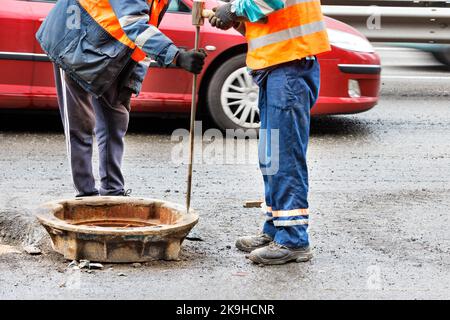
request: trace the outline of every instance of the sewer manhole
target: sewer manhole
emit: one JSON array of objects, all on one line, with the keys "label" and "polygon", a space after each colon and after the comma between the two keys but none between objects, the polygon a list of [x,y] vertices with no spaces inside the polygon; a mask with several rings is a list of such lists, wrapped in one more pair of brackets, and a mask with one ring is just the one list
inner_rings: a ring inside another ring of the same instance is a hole
[{"label": "sewer manhole", "polygon": [[157,221],[154,223],[146,222],[142,221],[120,220],[111,220],[105,219],[103,220],[96,220],[78,221],[71,224],[75,225],[79,225],[94,226],[100,227],[123,228],[133,228],[140,227],[153,226],[157,225]]},{"label": "sewer manhole", "polygon": [[67,259],[73,260],[86,259],[92,261],[117,263],[140,262],[155,260],[177,260],[179,255],[182,242],[198,221],[198,215],[192,211],[187,215],[184,208],[178,205],[160,200],[123,197],[91,197],[57,201],[47,203],[38,208],[37,217],[50,235],[52,242],[53,248]]}]

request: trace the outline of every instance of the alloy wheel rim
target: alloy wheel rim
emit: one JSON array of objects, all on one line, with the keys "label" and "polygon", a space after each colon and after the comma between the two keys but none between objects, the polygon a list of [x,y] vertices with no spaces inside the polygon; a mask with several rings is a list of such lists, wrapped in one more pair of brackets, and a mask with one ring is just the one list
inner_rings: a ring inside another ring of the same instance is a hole
[{"label": "alloy wheel rim", "polygon": [[247,68],[243,67],[235,71],[229,75],[222,86],[221,95],[221,105],[224,112],[231,121],[237,125],[246,129],[256,129],[260,127],[260,119],[258,106],[259,88],[248,73]]}]

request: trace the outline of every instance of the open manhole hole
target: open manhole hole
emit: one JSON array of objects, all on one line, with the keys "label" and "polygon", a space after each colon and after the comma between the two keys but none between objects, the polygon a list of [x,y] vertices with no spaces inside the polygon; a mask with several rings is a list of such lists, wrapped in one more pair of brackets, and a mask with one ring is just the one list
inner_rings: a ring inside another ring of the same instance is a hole
[{"label": "open manhole hole", "polygon": [[184,208],[175,204],[159,200],[124,197],[91,197],[57,201],[47,203],[38,208],[37,217],[50,235],[54,249],[68,259],[73,260],[86,259],[92,261],[117,263],[136,262],[142,262],[154,260],[177,260],[179,255],[182,242],[198,221],[198,215],[191,211],[188,215]]},{"label": "open manhole hole", "polygon": [[71,223],[74,225],[96,226],[99,227],[122,228],[133,228],[140,227],[153,226],[158,225],[158,222],[156,221],[153,223],[148,222],[144,221],[124,220],[112,220],[104,219],[102,220],[96,220],[78,221]]}]

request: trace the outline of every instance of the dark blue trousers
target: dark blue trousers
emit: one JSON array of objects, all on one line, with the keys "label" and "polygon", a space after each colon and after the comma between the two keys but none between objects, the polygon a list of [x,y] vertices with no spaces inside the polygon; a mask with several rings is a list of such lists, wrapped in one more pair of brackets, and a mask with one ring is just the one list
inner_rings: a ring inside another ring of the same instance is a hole
[{"label": "dark blue trousers", "polygon": [[310,111],[318,98],[320,82],[320,67],[317,60],[308,60],[304,59],[277,66],[270,70],[260,83],[260,97],[259,102],[261,125],[259,148],[260,167],[263,175],[265,190],[265,199],[267,207],[267,220],[262,231],[274,238],[275,242],[292,248],[305,247],[309,245],[308,227],[309,223],[308,202],[308,179],[307,154],[310,126]]},{"label": "dark blue trousers", "polygon": [[[70,159],[69,163],[71,169],[74,186],[79,197],[83,196],[102,195],[115,196],[124,194],[124,180],[121,168],[124,151],[124,137],[128,129],[131,93],[130,89],[122,88],[119,81],[113,84],[109,90],[101,98],[96,98],[87,92],[55,65],[54,71],[60,111],[65,130],[67,151]],[[99,153],[100,189],[96,187],[92,164],[94,135],[96,137]]]}]

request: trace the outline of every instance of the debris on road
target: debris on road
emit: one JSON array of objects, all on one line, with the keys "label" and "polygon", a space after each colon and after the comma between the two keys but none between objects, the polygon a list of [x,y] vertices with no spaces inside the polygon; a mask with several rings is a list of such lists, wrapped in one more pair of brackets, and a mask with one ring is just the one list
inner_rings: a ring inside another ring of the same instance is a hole
[{"label": "debris on road", "polygon": [[79,262],[78,266],[80,269],[89,268],[90,261],[88,260],[80,260],[80,264]]},{"label": "debris on road", "polygon": [[140,263],[134,263],[131,265],[135,268],[139,268],[142,267],[142,264]]},{"label": "debris on road", "polygon": [[102,269],[105,267],[100,263],[89,263],[88,268],[91,269]]},{"label": "debris on road", "polygon": [[191,241],[197,242],[196,241],[200,242],[204,241],[203,238],[202,238],[199,236],[195,234],[192,234],[188,236],[187,235],[186,240]]},{"label": "debris on road", "polygon": [[88,260],[80,260],[79,264],[76,260],[73,260],[67,267],[75,270],[82,269],[87,269],[88,273],[91,273],[91,270],[100,270],[104,268],[103,264],[99,263],[93,263]]},{"label": "debris on road", "polygon": [[38,255],[42,254],[42,251],[37,247],[32,245],[28,245],[23,248],[25,252],[31,255]]},{"label": "debris on road", "polygon": [[119,274],[118,272],[118,276],[123,277],[124,277],[128,276],[124,273],[120,272]]},{"label": "debris on road", "polygon": [[21,252],[14,247],[7,245],[1,245],[0,243],[0,255],[12,253],[19,253]]},{"label": "debris on road", "polygon": [[261,208],[263,203],[263,201],[259,200],[257,201],[246,201],[244,204],[244,208]]}]

